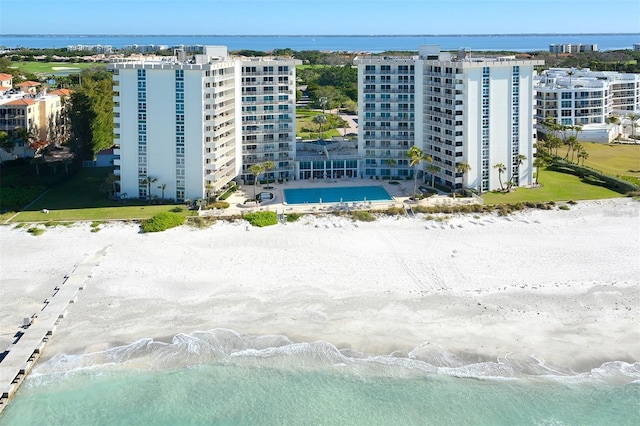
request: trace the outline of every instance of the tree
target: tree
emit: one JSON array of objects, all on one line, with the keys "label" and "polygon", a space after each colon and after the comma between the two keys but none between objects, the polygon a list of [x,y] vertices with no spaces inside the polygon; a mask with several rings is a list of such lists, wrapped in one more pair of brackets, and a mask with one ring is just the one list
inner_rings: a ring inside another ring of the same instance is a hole
[{"label": "tree", "polygon": [[[456,173],[460,173],[462,174],[463,186],[464,188],[464,175],[470,171],[471,170],[471,166],[466,162],[460,162],[456,164]],[[453,197],[455,198],[456,190],[455,185],[455,181],[454,179]]]},{"label": "tree", "polygon": [[71,96],[70,118],[73,135],[72,139],[74,151],[84,159],[93,159],[97,152],[112,147],[114,139],[113,90],[112,74],[105,70],[89,69],[82,72],[81,84]]},{"label": "tree", "polygon": [[441,168],[438,166],[433,164],[429,164],[426,168],[426,169],[431,175],[431,187],[434,188],[435,186],[435,174],[439,172],[440,172]]},{"label": "tree", "polygon": [[580,159],[582,159],[582,165],[584,165],[585,160],[588,159],[589,155],[589,153],[583,148],[578,152],[577,157],[577,162],[580,163]]},{"label": "tree", "polygon": [[627,113],[627,118],[629,119],[632,132],[632,138],[634,139],[634,143],[638,143],[638,141],[636,138],[636,129],[638,126],[637,121],[640,117],[640,114],[631,113]]},{"label": "tree", "polygon": [[518,166],[518,176],[520,176],[520,168],[522,165],[527,159],[526,155],[522,154],[518,154],[516,158]]},{"label": "tree", "polygon": [[141,183],[145,185],[147,185],[148,190],[147,197],[149,201],[151,198],[151,187],[152,183],[156,182],[159,179],[149,176],[148,176],[144,179],[143,179]]},{"label": "tree", "polygon": [[499,181],[501,189],[501,191],[504,191],[504,189],[501,178],[502,174],[506,171],[506,166],[502,163],[497,163],[492,167],[497,169],[499,174]]},{"label": "tree", "polygon": [[539,180],[540,168],[546,166],[546,162],[544,158],[542,157],[536,157],[533,163],[533,166],[536,167],[536,180],[535,182],[537,186],[539,184]]},{"label": "tree", "polygon": [[254,199],[255,199],[257,203],[257,198],[256,189],[258,181],[259,176],[265,169],[263,165],[261,164],[253,164],[253,165],[249,167],[249,171],[254,175]]},{"label": "tree", "polygon": [[319,135],[319,139],[322,139],[323,125],[327,122],[327,118],[325,114],[319,114],[315,116],[314,116],[312,121],[317,124],[319,125],[319,131],[320,131]]},{"label": "tree", "polygon": [[272,161],[265,161],[263,164],[263,166],[265,173],[267,181],[267,184],[269,184],[269,178],[267,173],[271,170],[275,169],[276,166],[274,162]]},{"label": "tree", "polygon": [[42,156],[37,156],[30,159],[30,163],[35,166],[37,176],[39,176],[39,165],[43,163],[43,160]]},{"label": "tree", "polygon": [[414,145],[407,151],[407,155],[410,160],[410,167],[415,167],[414,180],[413,198],[417,200],[417,182],[418,168],[421,162],[427,162],[432,163],[433,161],[432,157],[424,153],[421,149]]},{"label": "tree", "polygon": [[[572,164],[573,162],[575,153],[578,153],[584,149],[581,143],[577,142],[573,144],[572,148],[571,159]],[[577,160],[577,163],[579,163],[579,157]]]},{"label": "tree", "polygon": [[397,161],[395,159],[391,158],[385,160],[384,161],[390,169],[390,174],[391,178],[393,178],[392,173],[392,169],[397,165]]},{"label": "tree", "polygon": [[158,189],[161,189],[162,193],[161,199],[164,200],[165,198],[165,194],[166,186],[168,186],[164,183],[160,185],[159,184]]}]

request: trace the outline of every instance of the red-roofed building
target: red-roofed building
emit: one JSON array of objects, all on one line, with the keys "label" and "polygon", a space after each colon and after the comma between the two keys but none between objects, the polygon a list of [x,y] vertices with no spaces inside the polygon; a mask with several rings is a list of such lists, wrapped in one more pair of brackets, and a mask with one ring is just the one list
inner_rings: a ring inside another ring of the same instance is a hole
[{"label": "red-roofed building", "polygon": [[11,89],[12,87],[12,82],[13,76],[9,74],[4,73],[0,73],[0,90],[4,89],[5,90]]},{"label": "red-roofed building", "polygon": [[[59,146],[68,139],[67,115],[64,109],[64,103],[60,94],[29,94],[21,93],[10,93],[0,96],[0,130],[7,132],[11,140],[16,141],[12,151],[13,156],[26,157],[31,157],[35,155],[45,146],[52,144]],[[26,128],[28,137],[23,133]]]},{"label": "red-roofed building", "polygon": [[34,94],[37,92],[37,87],[41,85],[41,83],[32,81],[27,81],[14,85],[18,88],[27,93]]}]

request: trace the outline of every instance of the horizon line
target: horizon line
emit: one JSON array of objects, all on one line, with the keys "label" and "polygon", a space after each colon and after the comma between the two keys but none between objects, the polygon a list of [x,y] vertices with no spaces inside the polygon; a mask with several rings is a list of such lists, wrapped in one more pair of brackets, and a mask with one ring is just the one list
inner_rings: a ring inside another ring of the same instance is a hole
[{"label": "horizon line", "polygon": [[65,37],[63,36],[74,37],[80,36],[87,37],[437,37],[460,36],[471,37],[494,36],[547,36],[551,35],[562,36],[587,35],[640,35],[640,32],[632,32],[614,33],[608,32],[588,33],[569,33],[551,32],[549,33],[487,33],[483,34],[479,33],[465,34],[460,33],[442,34],[109,34],[97,33],[93,34],[83,33],[57,33],[23,34],[14,33],[6,34],[0,34],[0,37],[33,37],[44,36]]}]

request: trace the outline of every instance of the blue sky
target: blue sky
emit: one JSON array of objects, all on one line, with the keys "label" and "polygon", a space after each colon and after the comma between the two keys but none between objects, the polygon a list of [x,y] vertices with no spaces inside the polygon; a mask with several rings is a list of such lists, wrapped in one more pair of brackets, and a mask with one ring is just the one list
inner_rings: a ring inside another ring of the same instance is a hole
[{"label": "blue sky", "polygon": [[640,0],[377,0],[73,0],[0,0],[0,34],[96,34],[239,35],[310,35],[455,34],[579,33],[640,33]]}]

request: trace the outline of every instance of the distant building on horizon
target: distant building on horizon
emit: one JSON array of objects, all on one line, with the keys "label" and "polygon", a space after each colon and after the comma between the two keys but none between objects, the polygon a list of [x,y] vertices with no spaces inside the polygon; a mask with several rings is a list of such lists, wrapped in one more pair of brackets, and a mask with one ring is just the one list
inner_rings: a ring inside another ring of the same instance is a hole
[{"label": "distant building on horizon", "polygon": [[580,43],[576,44],[549,44],[549,53],[580,53],[590,51],[598,51],[598,48],[596,44],[585,44]]}]

